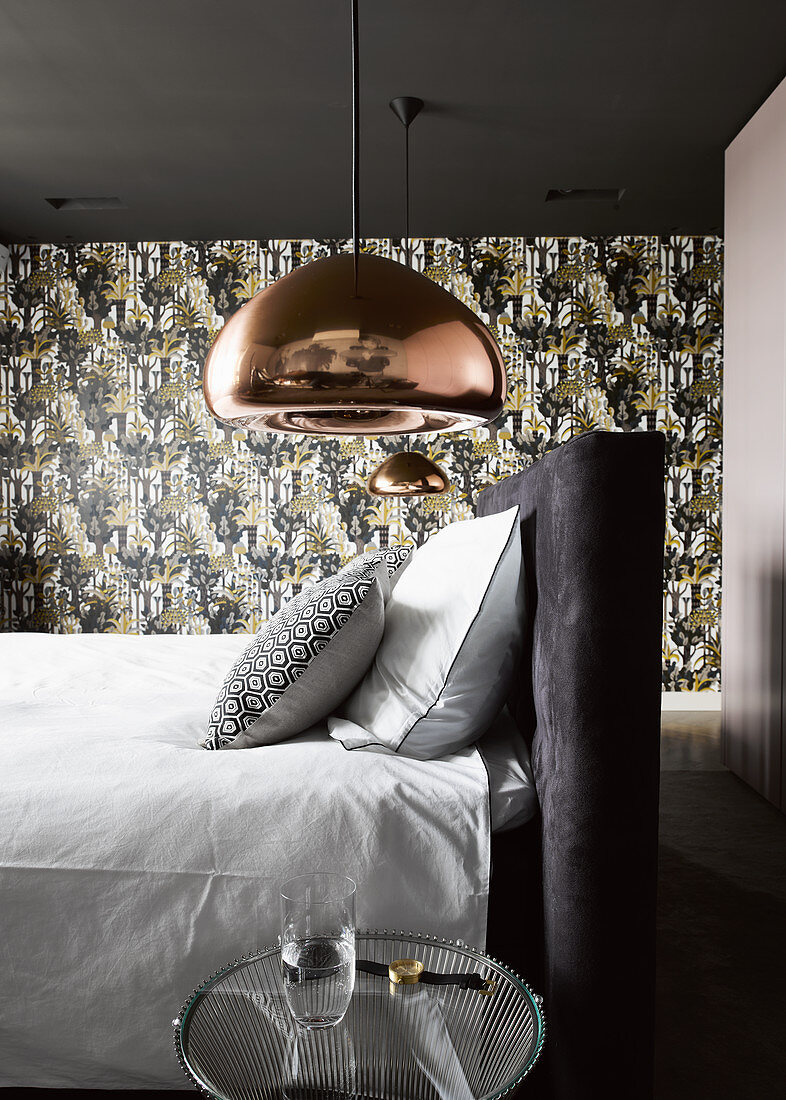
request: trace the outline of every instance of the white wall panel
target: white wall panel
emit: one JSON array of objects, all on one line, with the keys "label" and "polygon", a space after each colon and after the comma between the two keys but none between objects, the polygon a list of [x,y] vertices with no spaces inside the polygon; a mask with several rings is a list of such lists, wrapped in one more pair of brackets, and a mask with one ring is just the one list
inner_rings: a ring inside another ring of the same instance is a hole
[{"label": "white wall panel", "polygon": [[783,805],[784,585],[784,531],[786,483],[786,85],[784,81],[730,145],[726,154],[726,203],[723,554],[723,613],[722,658],[724,763],[776,805]]}]

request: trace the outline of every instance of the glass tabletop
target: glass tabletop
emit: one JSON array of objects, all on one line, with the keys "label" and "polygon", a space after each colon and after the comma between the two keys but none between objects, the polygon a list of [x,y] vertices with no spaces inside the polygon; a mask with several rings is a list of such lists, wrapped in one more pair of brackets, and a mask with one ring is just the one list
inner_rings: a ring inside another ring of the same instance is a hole
[{"label": "glass tabletop", "polygon": [[207,979],[186,1002],[174,1023],[175,1050],[186,1076],[206,1095],[221,1100],[494,1100],[519,1084],[535,1064],[545,1041],[545,1021],[540,1000],[516,974],[494,959],[467,946],[421,935],[386,932],[357,932],[356,960],[387,965],[397,959],[417,959],[429,974],[475,974],[485,981],[483,988],[465,988],[467,983],[392,985],[386,976],[357,970],[354,994],[343,1024],[311,1032],[295,1027],[284,997],[279,946],[246,955]]}]

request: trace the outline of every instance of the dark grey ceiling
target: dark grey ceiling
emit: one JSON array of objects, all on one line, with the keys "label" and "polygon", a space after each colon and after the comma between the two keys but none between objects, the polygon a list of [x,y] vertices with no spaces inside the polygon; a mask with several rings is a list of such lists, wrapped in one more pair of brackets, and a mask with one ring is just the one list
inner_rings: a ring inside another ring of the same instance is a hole
[{"label": "dark grey ceiling", "polygon": [[[363,159],[362,230],[368,236],[398,235],[402,232],[403,129],[387,106],[394,95],[420,95],[427,107],[412,127],[412,234],[434,236],[709,232],[722,227],[723,150],[786,72],[786,0],[666,0],[640,4],[609,0],[360,0]],[[0,241],[333,237],[349,235],[349,0],[32,0],[0,0]],[[544,203],[549,188],[626,188],[618,210],[610,203]],[[117,196],[126,209],[55,211],[46,198]]]}]

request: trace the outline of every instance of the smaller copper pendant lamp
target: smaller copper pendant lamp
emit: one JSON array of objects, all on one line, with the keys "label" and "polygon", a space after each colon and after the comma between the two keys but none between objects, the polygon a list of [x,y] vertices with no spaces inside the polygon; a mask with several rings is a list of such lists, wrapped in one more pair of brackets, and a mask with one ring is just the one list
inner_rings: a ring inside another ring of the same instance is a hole
[{"label": "smaller copper pendant lamp", "polygon": [[395,497],[429,495],[445,493],[449,490],[450,485],[441,469],[420,451],[398,452],[391,455],[376,468],[368,480],[368,490],[371,495]]},{"label": "smaller copper pendant lamp", "polygon": [[[371,495],[390,497],[418,496],[445,493],[449,488],[449,482],[441,469],[421,452],[399,452],[390,456],[373,471],[368,482],[368,490]],[[407,267],[410,266],[409,198],[409,127],[424,106],[423,100],[415,97],[398,97],[390,102],[390,107],[405,127],[405,234]]]}]

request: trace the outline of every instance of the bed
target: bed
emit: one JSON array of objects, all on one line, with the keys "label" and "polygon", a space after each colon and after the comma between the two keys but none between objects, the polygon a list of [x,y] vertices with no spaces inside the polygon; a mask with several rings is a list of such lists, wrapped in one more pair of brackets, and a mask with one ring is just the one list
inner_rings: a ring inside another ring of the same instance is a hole
[{"label": "bed", "polygon": [[339,865],[358,879],[359,925],[424,931],[482,946],[522,971],[545,996],[550,1030],[547,1058],[527,1089],[554,1098],[651,1095],[663,499],[663,438],[656,433],[594,433],[565,444],[528,470],[480,494],[479,515],[519,506],[528,591],[525,653],[508,703],[514,734],[528,744],[541,812],[528,826],[492,834],[493,778],[474,746],[439,761],[417,761],[371,752],[348,752],[318,726],[293,741],[245,752],[206,753],[197,746],[218,680],[245,641],[240,637],[2,636],[2,863],[4,999],[0,1008],[0,1085],[72,1089],[180,1090],[184,1085],[169,1047],[169,1021],[186,992],[208,973],[249,948],[276,938],[276,883],[302,870]]},{"label": "bed", "polygon": [[662,433],[595,433],[575,438],[520,473],[481,493],[477,511],[482,516],[518,503],[531,614],[520,674],[509,706],[530,749],[541,814],[528,827],[493,837],[488,949],[528,975],[544,991],[549,1029],[546,1051],[532,1081],[533,1093],[561,1100],[601,1097],[643,1100],[653,1095],[655,949],[663,579],[665,442]]}]

